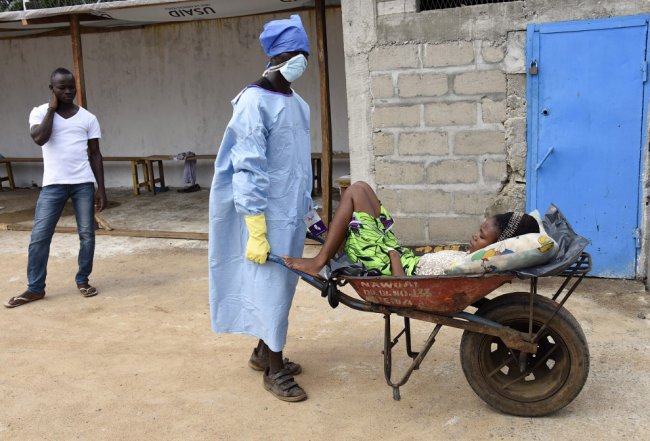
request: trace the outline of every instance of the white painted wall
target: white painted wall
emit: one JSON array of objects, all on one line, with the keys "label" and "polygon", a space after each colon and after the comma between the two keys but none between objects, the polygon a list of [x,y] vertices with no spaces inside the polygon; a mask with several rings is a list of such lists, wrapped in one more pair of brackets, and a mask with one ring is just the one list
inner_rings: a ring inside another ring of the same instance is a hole
[{"label": "white painted wall", "polygon": [[[104,134],[100,145],[104,156],[127,156],[176,153],[190,150],[200,154],[216,154],[223,132],[232,113],[230,101],[246,84],[259,78],[267,62],[258,39],[264,23],[274,18],[286,18],[288,13],[218,20],[148,26],[143,28],[82,35],[88,107],[99,119]],[[27,120],[31,108],[49,100],[48,80],[52,69],[61,66],[73,70],[69,36],[0,40],[0,69],[2,81],[0,88],[0,153],[6,156],[41,156],[40,148],[29,137]],[[348,151],[346,96],[341,15],[340,9],[327,9],[327,26],[334,151]],[[300,12],[301,17],[310,37],[312,55],[307,73],[293,85],[295,89],[310,105],[312,112],[312,150],[321,152],[319,84],[314,12]],[[106,163],[106,183],[108,187],[131,186],[129,164]],[[18,165],[15,171],[17,186],[27,186],[33,180],[40,186],[43,166]],[[182,163],[166,161],[165,168],[167,185],[182,186]],[[198,179],[201,186],[209,186],[212,176],[212,164],[205,160],[199,166]],[[333,176],[348,174],[347,163],[336,162]]]}]

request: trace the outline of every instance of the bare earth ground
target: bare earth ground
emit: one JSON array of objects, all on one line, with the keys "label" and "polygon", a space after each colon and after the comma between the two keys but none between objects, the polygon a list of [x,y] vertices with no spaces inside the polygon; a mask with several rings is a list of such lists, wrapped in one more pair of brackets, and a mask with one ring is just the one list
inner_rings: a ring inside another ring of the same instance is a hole
[{"label": "bare earth ground", "polygon": [[[458,353],[461,331],[444,327],[428,357],[401,390],[403,400],[396,402],[384,381],[382,349],[383,323],[381,317],[340,306],[333,311],[314,289],[301,281],[294,301],[286,354],[303,365],[304,372],[297,378],[310,396],[304,403],[282,403],[263,389],[261,375],[246,366],[255,338],[211,333],[208,310],[207,249],[206,242],[98,236],[95,269],[91,280],[101,291],[100,295],[86,299],[76,293],[74,282],[78,241],[75,235],[57,234],[54,240],[48,270],[47,299],[14,309],[0,308],[0,440],[278,440],[409,440],[416,439],[509,440],[600,440],[649,438],[650,354],[650,320],[639,317],[650,313],[649,300],[642,283],[592,279],[585,282],[567,304],[584,329],[591,351],[591,373],[584,389],[574,402],[553,416],[537,419],[512,417],[493,410],[475,395],[463,376]],[[106,211],[104,216],[115,228],[153,228],[182,231],[205,231],[207,192],[133,197],[113,190],[108,197],[120,196],[120,205]],[[23,291],[26,282],[25,269],[29,233],[0,231],[0,301]],[[8,213],[28,208],[36,192],[25,190],[18,194],[0,193],[0,224]],[[427,337],[432,325],[417,321],[412,323],[417,344]],[[406,364],[400,346],[397,374]],[[544,283],[541,292],[548,293],[557,280]],[[518,283],[503,292],[527,289]],[[60,225],[74,225],[74,220],[66,216]],[[306,254],[315,254],[316,246],[306,246]]]}]

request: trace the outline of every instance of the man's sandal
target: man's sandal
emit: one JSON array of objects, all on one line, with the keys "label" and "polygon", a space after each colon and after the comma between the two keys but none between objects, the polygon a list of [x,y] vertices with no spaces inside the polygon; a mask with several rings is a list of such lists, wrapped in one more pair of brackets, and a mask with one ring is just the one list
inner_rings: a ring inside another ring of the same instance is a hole
[{"label": "man's sandal", "polygon": [[88,288],[84,287],[78,286],[79,291],[83,297],[92,297],[98,294],[98,290],[95,287],[88,285]]},{"label": "man's sandal", "polygon": [[269,368],[266,368],[263,377],[263,384],[265,389],[274,395],[278,399],[289,402],[297,402],[307,399],[307,394],[294,380],[293,376],[285,368],[273,374],[269,375]]},{"label": "man's sandal", "polygon": [[7,308],[12,308],[16,307],[32,302],[43,299],[45,294],[40,295],[26,292],[20,295],[12,297],[7,301],[3,304]]},{"label": "man's sandal", "polygon": [[[248,362],[248,366],[252,369],[258,371],[263,371],[269,366],[268,357],[260,357],[257,352],[257,348],[254,348],[251,356]],[[291,361],[287,358],[284,358],[283,362],[284,364],[284,369],[292,375],[297,375],[301,373],[302,369],[300,364]]]}]

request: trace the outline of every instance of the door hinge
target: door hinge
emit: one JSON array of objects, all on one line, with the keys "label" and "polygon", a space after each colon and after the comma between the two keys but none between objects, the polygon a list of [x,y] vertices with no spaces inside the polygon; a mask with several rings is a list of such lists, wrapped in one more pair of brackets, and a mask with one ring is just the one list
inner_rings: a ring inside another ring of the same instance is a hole
[{"label": "door hinge", "polygon": [[643,61],[641,69],[642,71],[642,79],[643,83],[647,82],[648,74],[648,63]]},{"label": "door hinge", "polygon": [[641,236],[642,236],[640,228],[635,228],[634,231],[634,237],[636,245],[636,248],[639,249],[641,248]]}]

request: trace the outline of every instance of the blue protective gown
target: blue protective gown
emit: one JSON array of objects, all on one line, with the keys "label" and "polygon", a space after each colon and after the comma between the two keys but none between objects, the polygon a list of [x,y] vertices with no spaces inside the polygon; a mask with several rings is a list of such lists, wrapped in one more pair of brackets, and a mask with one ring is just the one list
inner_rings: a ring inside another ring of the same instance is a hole
[{"label": "blue protective gown", "polygon": [[306,229],[303,218],[311,206],[311,190],[312,180],[309,123],[309,106],[297,93],[287,95],[269,91],[257,86],[249,86],[232,101],[234,112],[225,132],[216,160],[209,205],[209,286],[212,327],[215,332],[246,334],[260,338],[276,353],[285,346],[289,312],[297,283],[298,277],[283,266],[270,262],[260,265],[244,258],[248,234],[244,216],[265,213],[268,240],[274,255],[302,256]]}]

